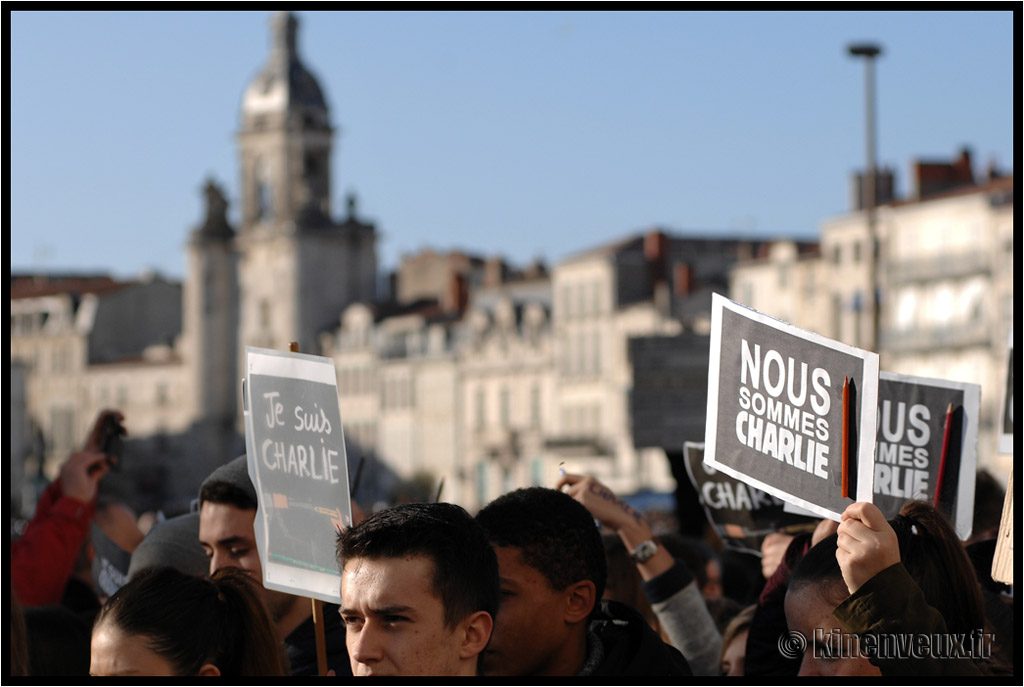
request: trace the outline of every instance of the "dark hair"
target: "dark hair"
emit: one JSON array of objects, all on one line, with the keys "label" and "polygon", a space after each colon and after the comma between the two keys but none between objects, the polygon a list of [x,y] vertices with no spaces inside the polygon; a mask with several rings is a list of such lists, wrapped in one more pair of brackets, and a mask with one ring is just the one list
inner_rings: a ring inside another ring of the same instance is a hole
[{"label": "dark hair", "polygon": [[23,611],[12,581],[10,597],[11,630],[10,676],[17,677],[29,675],[29,663],[26,626]]},{"label": "dark hair", "polygon": [[23,608],[27,647],[28,675],[39,676],[88,676],[90,667],[90,638],[91,630],[90,619],[87,613],[77,612],[64,605],[51,605]]},{"label": "dark hair", "polygon": [[654,630],[660,631],[660,624],[643,589],[641,576],[636,565],[621,538],[616,533],[607,533],[600,536],[605,549],[607,568],[607,575],[604,596],[612,600],[622,602],[637,610]]},{"label": "dark hair", "polygon": [[286,675],[283,651],[253,578],[237,568],[222,568],[209,577],[196,577],[166,566],[145,569],[118,590],[101,610],[93,628],[110,621],[124,634],[146,636],[152,650],[170,662],[178,675],[196,675],[205,663],[215,665],[224,676],[257,675]]},{"label": "dark hair", "polygon": [[553,590],[562,590],[579,581],[590,580],[596,585],[596,599],[602,598],[607,578],[607,565],[601,538],[592,516],[583,505],[564,492],[544,487],[530,487],[516,490],[497,498],[478,513],[476,519],[485,529],[492,544],[496,546],[510,546],[520,549],[523,562],[541,573]]},{"label": "dark hair", "polygon": [[970,541],[995,537],[1001,523],[1005,495],[1005,491],[1001,484],[987,470],[979,470],[976,475],[972,531]]},{"label": "dark hair", "polygon": [[[985,626],[982,598],[976,576],[967,555],[946,518],[929,503],[922,501],[907,501],[897,517],[889,521],[897,536],[902,564],[921,589],[928,604],[937,609],[944,617],[949,633],[969,633]],[[848,596],[840,567],[836,559],[837,537],[835,533],[810,549],[792,571],[788,589],[794,590],[813,584],[820,584],[819,593],[830,602],[838,603]]]},{"label": "dark hair", "polygon": [[432,584],[433,592],[441,601],[445,611],[445,624],[450,630],[472,613],[482,610],[495,617],[500,601],[497,558],[482,529],[462,507],[447,503],[408,503],[376,512],[357,525],[339,533],[336,551],[339,569],[344,570],[345,561],[357,558],[379,559],[423,556],[433,561],[434,569]]},{"label": "dark hair", "polygon": [[229,482],[216,481],[203,484],[200,493],[200,504],[208,502],[232,505],[242,510],[257,509],[258,505],[247,491]]},{"label": "dark hair", "polygon": [[708,543],[700,539],[675,533],[666,533],[657,537],[663,547],[675,558],[681,560],[695,577],[699,588],[703,591],[708,582],[707,564],[713,560],[717,560],[717,555]]}]

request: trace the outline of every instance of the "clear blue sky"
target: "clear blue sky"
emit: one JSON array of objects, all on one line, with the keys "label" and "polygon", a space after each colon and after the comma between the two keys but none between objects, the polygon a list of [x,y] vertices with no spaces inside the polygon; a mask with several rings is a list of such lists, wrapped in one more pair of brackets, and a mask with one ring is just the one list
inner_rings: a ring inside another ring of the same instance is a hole
[{"label": "clear blue sky", "polygon": [[[1014,167],[1014,17],[1012,12],[301,12],[299,54],[324,89],[336,130],[332,196],[336,215],[341,215],[347,191],[359,194],[361,215],[378,223],[381,262],[392,267],[400,255],[427,247],[505,255],[519,264],[540,256],[552,263],[574,252],[657,225],[680,232],[816,237],[821,219],[849,210],[849,175],[864,162],[864,66],[845,53],[848,43],[872,39],[885,48],[877,67],[879,163],[896,169],[898,192],[908,192],[908,167],[915,158],[952,158],[964,144],[972,148],[979,173],[992,158],[1007,172]],[[239,192],[236,141],[241,93],[269,55],[269,12],[12,12],[9,50],[11,270],[99,270],[130,278],[146,268],[182,277],[186,234],[202,216],[201,186],[208,175],[226,185],[236,221]]]}]

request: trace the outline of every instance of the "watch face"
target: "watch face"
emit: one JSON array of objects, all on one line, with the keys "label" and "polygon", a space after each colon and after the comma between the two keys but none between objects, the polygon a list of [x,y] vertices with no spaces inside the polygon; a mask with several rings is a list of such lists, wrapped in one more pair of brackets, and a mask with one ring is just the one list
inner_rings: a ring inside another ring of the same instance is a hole
[{"label": "watch face", "polygon": [[647,540],[638,545],[631,555],[634,561],[642,564],[651,558],[657,550],[657,546],[655,542],[651,540]]}]

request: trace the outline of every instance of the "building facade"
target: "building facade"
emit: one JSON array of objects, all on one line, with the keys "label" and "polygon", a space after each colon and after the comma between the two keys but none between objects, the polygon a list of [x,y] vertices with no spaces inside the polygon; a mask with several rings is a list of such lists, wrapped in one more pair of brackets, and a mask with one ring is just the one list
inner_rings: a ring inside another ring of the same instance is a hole
[{"label": "building facade", "polygon": [[[1010,456],[997,454],[998,418],[1003,401],[1008,344],[1013,328],[1014,298],[1013,178],[990,168],[984,178],[975,179],[967,150],[951,161],[915,161],[912,171],[914,187],[907,198],[891,198],[875,209],[875,227],[878,249],[876,286],[871,286],[871,244],[867,213],[862,207],[822,222],[820,255],[798,259],[792,246],[778,245],[763,259],[740,263],[732,274],[730,292],[732,299],[796,325],[855,346],[878,351],[883,371],[980,384],[982,390],[978,448],[979,464],[1003,480],[1009,474]],[[874,342],[871,298],[876,289],[879,297],[877,350]]]}]

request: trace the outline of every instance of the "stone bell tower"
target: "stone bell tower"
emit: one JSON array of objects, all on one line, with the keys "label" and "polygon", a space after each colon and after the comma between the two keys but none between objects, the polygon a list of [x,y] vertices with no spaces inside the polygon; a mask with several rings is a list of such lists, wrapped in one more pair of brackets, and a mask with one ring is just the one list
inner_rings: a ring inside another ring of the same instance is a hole
[{"label": "stone bell tower", "polygon": [[239,256],[240,313],[238,346],[241,353],[246,345],[285,349],[290,341],[298,341],[303,352],[317,353],[317,334],[337,321],[343,308],[355,301],[370,301],[376,298],[376,230],[371,224],[334,221],[331,216],[331,181],[330,168],[333,134],[327,103],[317,80],[300,60],[298,48],[298,20],[289,12],[280,12],[271,18],[272,45],[266,63],[244,91],[238,140],[241,169],[241,226],[236,239]]}]

